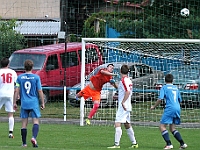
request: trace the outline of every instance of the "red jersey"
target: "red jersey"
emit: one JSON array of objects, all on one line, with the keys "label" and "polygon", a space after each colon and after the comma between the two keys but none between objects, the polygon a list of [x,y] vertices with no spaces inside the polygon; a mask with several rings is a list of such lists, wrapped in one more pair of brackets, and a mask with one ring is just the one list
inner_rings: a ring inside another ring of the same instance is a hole
[{"label": "red jersey", "polygon": [[104,84],[111,81],[109,80],[112,79],[112,76],[103,74],[102,75],[101,70],[108,71],[105,69],[100,69],[98,73],[90,78],[90,82],[91,81],[93,85],[96,90],[101,91]]}]

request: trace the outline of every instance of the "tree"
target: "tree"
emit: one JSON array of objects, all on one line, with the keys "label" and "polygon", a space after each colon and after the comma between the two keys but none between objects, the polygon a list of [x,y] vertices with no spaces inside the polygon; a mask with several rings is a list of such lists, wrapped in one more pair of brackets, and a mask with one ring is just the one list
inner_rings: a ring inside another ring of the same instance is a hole
[{"label": "tree", "polygon": [[24,48],[25,44],[25,40],[24,36],[19,33],[13,29],[18,26],[17,25],[16,20],[11,20],[5,21],[1,20],[0,23],[0,57],[8,57],[16,50]]},{"label": "tree", "polygon": [[[106,20],[107,25],[112,28],[116,29],[120,34],[121,32],[121,37],[138,38],[191,38],[200,39],[200,14],[198,10],[200,4],[194,0],[152,0],[150,5],[140,6],[144,9],[143,13],[137,14],[133,12],[116,12],[108,13],[102,12],[94,14],[85,21],[84,31],[82,35],[85,37],[100,37],[97,35],[105,35],[100,33],[94,35],[94,30],[94,26],[93,26],[95,18],[101,18],[102,20]],[[189,9],[190,13],[189,17],[182,17],[180,14],[181,9],[185,7]],[[113,4],[113,7],[117,7],[124,4],[122,2],[128,2],[128,0],[121,0],[121,3],[119,3],[116,5]],[[105,25],[104,21],[101,25]],[[137,2],[134,0],[130,1],[133,2]],[[105,29],[105,26],[100,28]],[[136,1],[139,2],[145,2],[143,1]],[[101,29],[100,32],[104,32]]]}]

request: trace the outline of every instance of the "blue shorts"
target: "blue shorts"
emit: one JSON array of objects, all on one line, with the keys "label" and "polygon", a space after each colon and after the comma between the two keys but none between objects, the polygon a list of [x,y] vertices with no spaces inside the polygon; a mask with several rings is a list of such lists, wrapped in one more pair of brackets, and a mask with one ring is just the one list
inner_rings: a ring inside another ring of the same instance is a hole
[{"label": "blue shorts", "polygon": [[27,117],[36,118],[40,118],[41,116],[40,109],[34,108],[36,109],[25,109],[21,108],[20,117],[23,118],[29,118]]},{"label": "blue shorts", "polygon": [[174,124],[179,125],[181,123],[180,118],[181,117],[175,116],[177,117],[168,116],[164,114],[163,114],[160,121],[161,124]]}]

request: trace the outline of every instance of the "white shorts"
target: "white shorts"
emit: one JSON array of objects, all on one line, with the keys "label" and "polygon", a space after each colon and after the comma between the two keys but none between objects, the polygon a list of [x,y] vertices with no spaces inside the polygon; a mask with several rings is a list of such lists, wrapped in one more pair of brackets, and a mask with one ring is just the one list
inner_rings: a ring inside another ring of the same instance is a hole
[{"label": "white shorts", "polygon": [[120,111],[118,110],[116,114],[116,117],[115,122],[122,123],[127,123],[125,122],[130,123],[130,111],[126,111],[122,110]]},{"label": "white shorts", "polygon": [[5,106],[5,111],[8,112],[14,112],[13,105],[13,98],[11,97],[0,97],[0,110],[4,104]]}]

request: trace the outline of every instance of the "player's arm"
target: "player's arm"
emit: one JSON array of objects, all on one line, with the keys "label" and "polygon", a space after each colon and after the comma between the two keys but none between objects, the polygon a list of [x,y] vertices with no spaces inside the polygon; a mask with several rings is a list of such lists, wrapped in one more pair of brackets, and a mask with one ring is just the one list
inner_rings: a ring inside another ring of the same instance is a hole
[{"label": "player's arm", "polygon": [[158,99],[154,105],[153,106],[152,105],[150,109],[152,110],[156,108],[161,102],[164,98],[165,96],[164,88],[163,87],[160,89],[160,93]]},{"label": "player's arm", "polygon": [[110,83],[113,87],[117,89],[118,87],[118,86],[115,81],[114,79],[110,79]]},{"label": "player's arm", "polygon": [[126,110],[125,103],[128,98],[129,98],[130,92],[131,91],[125,91],[125,94],[123,99],[121,103],[123,108],[124,108],[125,112]]},{"label": "player's arm", "polygon": [[43,91],[42,90],[38,90],[39,97],[41,104],[41,109],[44,109],[45,108],[44,99]]},{"label": "player's arm", "polygon": [[180,104],[182,101],[181,95],[179,90],[178,92],[178,100]]},{"label": "player's arm", "polygon": [[103,74],[112,76],[116,76],[116,74],[110,72],[102,69],[100,72]]},{"label": "player's arm", "polygon": [[114,88],[118,89],[118,84],[117,86],[116,81],[114,84],[110,84],[113,85]]},{"label": "player's arm", "polygon": [[152,105],[150,109],[152,110],[156,108],[161,102],[163,100],[160,99],[159,98],[153,106]]},{"label": "player's arm", "polygon": [[19,89],[20,91],[19,86],[16,86],[14,93],[13,102],[13,107],[15,111],[17,108],[17,103],[16,103],[18,99],[19,93]]},{"label": "player's arm", "polygon": [[39,76],[36,77],[38,77],[37,80],[37,89],[39,97],[39,98],[41,105],[41,109],[44,109],[45,107],[44,99],[44,95],[42,89],[41,81]]}]

